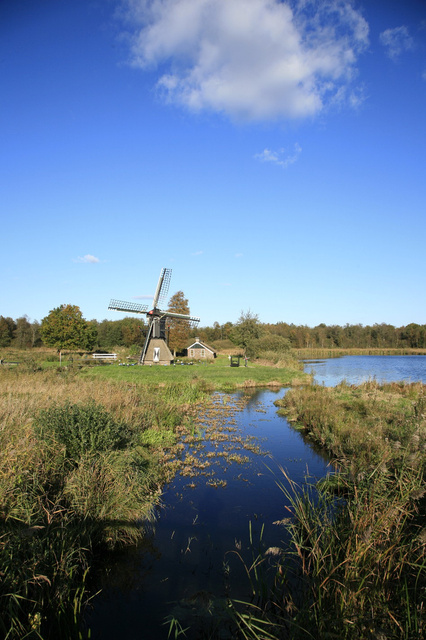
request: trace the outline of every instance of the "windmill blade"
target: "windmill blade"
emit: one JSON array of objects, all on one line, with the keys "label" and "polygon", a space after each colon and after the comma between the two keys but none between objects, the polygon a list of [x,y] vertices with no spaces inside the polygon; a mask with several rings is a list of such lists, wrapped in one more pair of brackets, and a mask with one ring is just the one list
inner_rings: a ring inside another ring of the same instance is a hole
[{"label": "windmill blade", "polygon": [[119,311],[129,312],[134,313],[147,313],[148,305],[143,305],[136,303],[131,303],[123,301],[112,299],[109,304],[108,309]]},{"label": "windmill blade", "polygon": [[164,302],[164,300],[167,295],[170,283],[171,275],[172,270],[167,268],[163,268],[161,272],[154,297],[153,306],[154,309],[158,307],[159,303],[161,306]]},{"label": "windmill blade", "polygon": [[192,316],[188,314],[182,314],[169,311],[160,311],[159,309],[159,314],[161,314],[161,317],[169,317],[179,319],[194,321],[199,322],[201,318],[193,316]]},{"label": "windmill blade", "polygon": [[163,314],[162,318],[163,317],[171,318],[179,320],[184,320],[189,322],[190,324],[194,326],[199,323],[200,319],[201,318],[193,316],[186,314],[182,314],[166,311],[162,311],[159,313]]}]

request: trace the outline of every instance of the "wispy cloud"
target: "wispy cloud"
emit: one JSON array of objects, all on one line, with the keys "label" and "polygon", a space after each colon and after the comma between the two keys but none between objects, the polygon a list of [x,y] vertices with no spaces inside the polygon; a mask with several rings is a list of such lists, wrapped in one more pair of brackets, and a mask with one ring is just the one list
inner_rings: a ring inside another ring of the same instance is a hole
[{"label": "wispy cloud", "polygon": [[400,57],[403,52],[412,50],[414,47],[414,41],[409,32],[406,26],[401,26],[399,27],[385,30],[380,35],[380,42],[385,48],[387,54],[391,59],[395,61]]},{"label": "wispy cloud", "polygon": [[143,300],[152,300],[154,297],[154,295],[135,295],[137,296],[132,296],[132,299]]},{"label": "wispy cloud", "polygon": [[295,143],[293,152],[289,152],[284,148],[282,148],[277,151],[273,151],[267,148],[266,148],[260,153],[255,155],[255,158],[262,162],[266,162],[274,164],[279,166],[285,169],[286,168],[295,163],[298,159],[302,150],[299,144]]},{"label": "wispy cloud", "polygon": [[194,256],[198,256],[203,254],[204,252],[201,250],[194,252],[190,255]]},{"label": "wispy cloud", "polygon": [[240,258],[243,257],[243,253],[236,253],[235,256],[236,258]]},{"label": "wispy cloud", "polygon": [[311,0],[293,0],[287,3],[279,0],[154,0],[123,0],[130,29],[131,54],[130,61],[133,66],[143,69],[161,69],[162,73],[157,80],[157,87],[165,100],[197,112],[205,110],[218,112],[239,120],[263,120],[311,117],[331,103],[334,95],[344,87],[350,87],[355,76],[358,58],[368,45],[368,24],[350,0],[329,0],[322,2]]},{"label": "wispy cloud", "polygon": [[73,261],[80,263],[87,263],[92,264],[99,263],[100,259],[90,254],[86,254],[86,255],[82,257],[79,257],[75,260]]}]

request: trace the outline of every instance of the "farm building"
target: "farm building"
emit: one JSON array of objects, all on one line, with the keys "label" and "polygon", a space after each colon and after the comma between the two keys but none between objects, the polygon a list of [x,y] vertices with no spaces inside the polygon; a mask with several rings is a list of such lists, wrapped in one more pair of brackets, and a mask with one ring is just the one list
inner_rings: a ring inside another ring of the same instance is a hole
[{"label": "farm building", "polygon": [[204,343],[197,337],[191,345],[187,347],[187,355],[189,358],[200,359],[213,359],[216,357],[216,353],[212,347],[210,347]]}]

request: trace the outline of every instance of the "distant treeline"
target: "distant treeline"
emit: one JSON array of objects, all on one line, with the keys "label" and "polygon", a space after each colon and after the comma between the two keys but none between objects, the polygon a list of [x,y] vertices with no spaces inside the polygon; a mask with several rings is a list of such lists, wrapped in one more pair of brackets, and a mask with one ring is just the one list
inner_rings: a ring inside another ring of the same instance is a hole
[{"label": "distant treeline", "polygon": [[[287,340],[292,348],[303,349],[309,348],[332,349],[336,348],[343,349],[357,348],[362,349],[382,348],[395,349],[407,348],[416,349],[426,348],[426,325],[411,323],[406,326],[398,327],[385,323],[364,326],[360,324],[348,324],[344,326],[320,324],[312,328],[305,325],[296,325],[283,322],[273,324],[259,323],[259,329],[267,335],[276,335]],[[130,347],[134,345],[142,347],[146,332],[147,325],[142,318],[127,317],[117,320],[90,320],[88,323],[96,335],[95,349],[108,350],[118,346]],[[40,322],[30,322],[27,316],[16,319],[0,316],[0,347],[12,346],[19,348],[29,348],[43,345],[40,335]],[[213,326],[199,327],[191,332],[191,337],[198,336],[208,344],[233,338],[234,325],[231,321],[221,325],[216,321]]]},{"label": "distant treeline", "polygon": [[[345,326],[321,324],[312,328],[305,325],[296,325],[283,322],[272,324],[261,324],[262,329],[267,333],[278,335],[288,340],[292,348],[312,348],[331,349],[338,348],[342,349],[357,348],[361,349],[382,348],[394,349],[409,348],[426,348],[426,325],[411,323],[407,326],[399,327],[384,323],[364,326],[360,324],[346,324]],[[221,326],[216,322],[213,327],[206,327],[198,329],[198,335],[208,343],[217,340],[229,338],[232,334],[232,322]]]},{"label": "distant treeline", "polygon": [[[146,330],[146,325],[142,319],[126,317],[115,321],[105,320],[100,322],[96,320],[88,321],[89,328],[95,335],[95,349],[108,350],[118,346],[130,347],[134,345],[142,346],[145,338]],[[15,320],[9,317],[0,316],[0,347],[30,348],[44,346],[40,333],[40,325],[38,321],[30,322],[27,316],[22,317]]]}]

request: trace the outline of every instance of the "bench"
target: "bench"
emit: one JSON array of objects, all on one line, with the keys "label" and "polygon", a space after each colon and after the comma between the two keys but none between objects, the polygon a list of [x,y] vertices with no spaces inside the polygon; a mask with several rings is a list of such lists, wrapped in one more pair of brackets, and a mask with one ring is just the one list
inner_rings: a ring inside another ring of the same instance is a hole
[{"label": "bench", "polygon": [[106,359],[109,360],[116,360],[117,358],[117,354],[113,353],[107,354],[94,353],[93,355],[92,353],[92,358],[96,360]]}]

